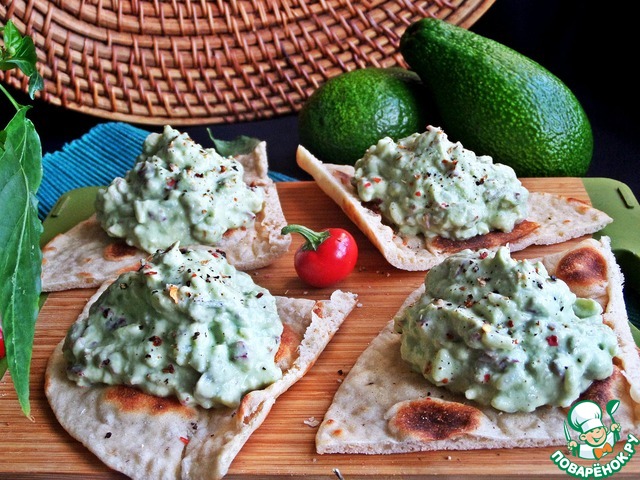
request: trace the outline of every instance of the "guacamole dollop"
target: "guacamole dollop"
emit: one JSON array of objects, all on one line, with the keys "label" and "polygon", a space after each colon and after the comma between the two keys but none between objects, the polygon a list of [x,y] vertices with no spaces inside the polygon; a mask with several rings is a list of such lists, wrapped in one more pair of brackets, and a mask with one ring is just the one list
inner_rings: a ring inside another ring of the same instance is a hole
[{"label": "guacamole dollop", "polygon": [[104,230],[112,237],[123,238],[127,243],[150,253],[167,248],[178,241],[182,245],[216,245],[227,230],[252,226],[256,213],[263,209],[264,193],[260,188],[249,187],[243,180],[244,167],[232,157],[222,157],[213,149],[204,149],[185,134],[166,126],[161,134],[153,133],[148,136],[143,145],[143,150],[132,169],[122,177],[115,178],[109,186],[98,191],[95,205],[97,218]]},{"label": "guacamole dollop", "polygon": [[522,186],[511,166],[495,163],[490,156],[478,156],[458,143],[452,143],[441,129],[429,126],[424,133],[416,133],[396,142],[387,137],[368,149],[363,158],[356,162],[353,183],[362,202],[370,202],[378,209],[385,220],[395,226],[401,234],[410,235],[421,234],[428,238],[437,236],[457,240],[463,240],[495,230],[507,232],[513,230],[514,225],[526,218],[527,212],[528,191]]},{"label": "guacamole dollop", "polygon": [[156,396],[175,396],[184,404],[204,407],[237,406],[246,392],[264,387],[280,378],[282,374],[274,359],[280,343],[283,326],[277,312],[275,300],[269,291],[256,285],[248,274],[238,271],[226,261],[223,255],[203,249],[182,249],[174,246],[166,251],[159,251],[137,271],[123,274],[103,292],[90,309],[87,317],[78,321],[70,328],[63,345],[68,377],[82,386],[98,383],[131,385]]},{"label": "guacamole dollop", "polygon": [[603,322],[601,305],[592,299],[577,298],[563,281],[549,275],[542,263],[512,260],[507,247],[501,247],[495,252],[487,250],[476,252],[465,250],[448,258],[428,272],[425,278],[425,292],[418,300],[395,319],[395,330],[402,333],[401,357],[432,383],[465,395],[469,399],[508,412],[530,412],[543,405],[567,407],[595,380],[607,378],[613,371],[612,359],[617,353],[617,339],[612,329]]}]

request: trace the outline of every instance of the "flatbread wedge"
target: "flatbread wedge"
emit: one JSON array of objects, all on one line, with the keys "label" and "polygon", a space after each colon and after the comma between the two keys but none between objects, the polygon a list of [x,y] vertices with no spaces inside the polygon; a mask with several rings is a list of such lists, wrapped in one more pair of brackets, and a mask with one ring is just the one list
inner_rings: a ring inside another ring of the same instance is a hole
[{"label": "flatbread wedge", "polygon": [[[562,428],[569,409],[545,406],[528,413],[507,413],[469,401],[465,397],[429,383],[420,373],[416,373],[400,356],[400,334],[394,332],[392,319],[361,355],[339,388],[317,432],[316,447],[319,454],[336,453],[384,454],[437,450],[459,450],[568,445]],[[609,378],[593,382],[580,398],[598,402],[603,409],[608,400],[616,399],[621,402],[614,419],[621,425],[621,438],[626,438],[627,433],[637,432],[640,427],[640,358],[629,328],[622,292],[622,275],[610,249],[609,238],[603,237],[600,242],[589,238],[569,250],[542,260],[550,274],[563,279],[571,289],[600,302],[604,309],[603,321],[615,331],[619,347],[618,356],[614,358],[614,372]],[[415,302],[424,290],[422,286],[407,297],[400,311]]]},{"label": "flatbread wedge", "polygon": [[[96,219],[94,214],[90,218],[80,223],[68,231],[55,237],[43,248],[42,287],[44,292],[58,291],[77,288],[96,288],[113,276],[129,270],[136,270],[148,254],[106,234]],[[290,235],[281,235],[280,231],[286,224],[275,184],[268,176],[268,162],[265,142],[260,142],[252,153],[235,157],[245,167],[244,178],[245,183],[263,188],[265,195],[265,203],[262,211],[257,214],[253,229],[236,229],[228,231],[216,248],[225,253],[229,262],[240,270],[250,270],[265,267],[288,251],[291,241]]]},{"label": "flatbread wedge", "polygon": [[311,175],[322,190],[335,201],[350,219],[368,238],[390,264],[397,268],[410,271],[428,270],[453,253],[469,248],[473,249],[490,248],[509,244],[511,252],[521,250],[531,245],[545,245],[559,243],[599,231],[613,220],[608,215],[576,199],[567,198],[547,193],[530,192],[529,201],[529,217],[517,225],[512,232],[493,232],[475,237],[465,241],[454,241],[438,237],[428,242],[421,236],[401,236],[385,222],[380,214],[362,202],[351,182],[354,172],[354,166],[323,163],[301,145],[297,148],[297,162],[300,167]]},{"label": "flatbread wedge", "polygon": [[[283,371],[283,377],[266,388],[246,393],[238,408],[207,409],[183,406],[175,399],[155,397],[126,386],[104,386],[80,387],[67,378],[61,342],[50,357],[45,375],[45,393],[54,413],[63,427],[108,466],[135,479],[221,479],[248,438],[263,422],[279,396],[306,374],[356,304],[356,294],[336,290],[328,300],[320,301],[282,297],[276,297],[278,312],[285,327],[276,360]],[[90,300],[79,317],[87,316],[90,306],[106,287],[105,284]]]}]

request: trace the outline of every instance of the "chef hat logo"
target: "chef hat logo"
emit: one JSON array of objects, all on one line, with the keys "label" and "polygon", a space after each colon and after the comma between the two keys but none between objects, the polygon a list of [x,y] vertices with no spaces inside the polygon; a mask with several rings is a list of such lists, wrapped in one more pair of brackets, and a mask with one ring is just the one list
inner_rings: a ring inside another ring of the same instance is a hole
[{"label": "chef hat logo", "polygon": [[570,425],[574,430],[586,433],[595,428],[605,427],[602,421],[602,408],[596,403],[589,400],[583,400],[573,405],[568,415],[568,420]]}]

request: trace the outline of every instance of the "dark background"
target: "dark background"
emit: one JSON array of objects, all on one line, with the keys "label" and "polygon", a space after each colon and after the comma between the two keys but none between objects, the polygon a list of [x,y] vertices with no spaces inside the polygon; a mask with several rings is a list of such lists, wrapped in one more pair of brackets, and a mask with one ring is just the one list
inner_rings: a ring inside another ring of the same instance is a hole
[{"label": "dark background", "polygon": [[[640,82],[635,74],[639,42],[635,33],[637,27],[634,15],[623,7],[631,2],[599,3],[563,0],[499,0],[469,29],[498,41],[537,61],[565,82],[581,102],[591,122],[595,141],[593,160],[587,176],[612,178],[624,182],[632,189],[636,197],[640,199],[640,132],[637,112]],[[295,165],[295,152],[298,142],[296,115],[289,115],[269,120],[234,124],[193,127],[182,127],[197,141],[208,145],[207,126],[215,138],[231,139],[238,135],[247,135],[267,140],[270,169],[301,179],[310,178]],[[41,138],[44,153],[56,151],[65,144],[83,135],[93,126],[106,120],[57,107],[37,101],[30,101],[27,96],[10,89],[20,103],[35,105],[29,114]],[[0,125],[5,126],[13,112],[3,101],[0,113]],[[160,127],[140,126],[157,131]]]}]

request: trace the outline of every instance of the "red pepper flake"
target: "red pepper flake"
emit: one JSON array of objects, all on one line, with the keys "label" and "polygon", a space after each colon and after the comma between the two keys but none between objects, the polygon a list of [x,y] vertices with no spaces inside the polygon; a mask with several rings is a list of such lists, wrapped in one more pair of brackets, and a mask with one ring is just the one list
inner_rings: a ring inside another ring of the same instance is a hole
[{"label": "red pepper flake", "polygon": [[491,377],[488,373],[484,375],[484,382],[487,383],[489,382]]},{"label": "red pepper flake", "polygon": [[514,326],[514,322],[512,320],[508,320],[507,325],[510,329],[511,328]]},{"label": "red pepper flake", "polygon": [[167,180],[166,184],[168,188],[174,188],[176,184],[176,180],[175,178],[171,178]]},{"label": "red pepper flake", "polygon": [[476,303],[473,299],[473,295],[469,294],[466,299],[464,303],[464,305],[466,308],[470,308]]},{"label": "red pepper flake", "polygon": [[173,364],[169,364],[168,366],[162,369],[162,372],[165,373],[173,374],[175,372],[175,368],[174,368]]},{"label": "red pepper flake", "polygon": [[367,188],[371,187],[373,185],[369,182],[368,182],[364,184],[364,187]]},{"label": "red pepper flake", "polygon": [[146,275],[154,275],[158,273],[155,271],[148,271],[143,273]]},{"label": "red pepper flake", "polygon": [[152,342],[154,346],[158,347],[159,346],[162,344],[162,340],[160,337],[153,335],[155,336],[150,337],[148,340]]},{"label": "red pepper flake", "polygon": [[488,252],[485,251],[480,254],[480,259],[484,259],[488,257]]},{"label": "red pepper flake", "polygon": [[185,437],[181,437],[183,436],[179,437],[179,439],[183,444],[188,445],[189,441],[189,439]]},{"label": "red pepper flake", "polygon": [[444,384],[447,384],[449,381],[449,379],[447,378],[443,378],[441,382]]},{"label": "red pepper flake", "polygon": [[420,191],[416,191],[415,194],[415,196],[419,197],[421,196],[421,192]]},{"label": "red pepper flake", "polygon": [[558,346],[558,338],[556,335],[552,335],[545,338],[549,346]]},{"label": "red pepper flake", "polygon": [[375,183],[379,183],[383,180],[379,177],[374,177],[373,180]]}]

